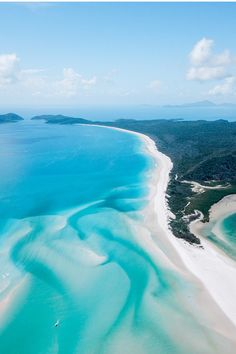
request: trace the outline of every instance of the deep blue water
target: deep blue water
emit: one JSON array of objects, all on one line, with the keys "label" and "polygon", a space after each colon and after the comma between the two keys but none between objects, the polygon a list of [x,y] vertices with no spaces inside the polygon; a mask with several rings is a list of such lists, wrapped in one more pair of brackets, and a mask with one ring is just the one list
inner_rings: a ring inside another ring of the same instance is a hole
[{"label": "deep blue water", "polygon": [[[133,135],[121,133],[115,130],[103,129],[101,134],[101,128],[80,126],[72,127],[55,126],[51,127],[41,123],[21,123],[13,127],[9,125],[1,126],[1,140],[0,163],[2,170],[0,183],[1,193],[0,214],[5,218],[10,217],[19,218],[36,215],[54,213],[69,208],[101,199],[107,197],[111,190],[115,193],[116,188],[130,185],[134,196],[141,193],[139,184],[142,180],[142,174],[151,162],[138,151],[141,142]],[[127,147],[125,157],[121,152]]]}]

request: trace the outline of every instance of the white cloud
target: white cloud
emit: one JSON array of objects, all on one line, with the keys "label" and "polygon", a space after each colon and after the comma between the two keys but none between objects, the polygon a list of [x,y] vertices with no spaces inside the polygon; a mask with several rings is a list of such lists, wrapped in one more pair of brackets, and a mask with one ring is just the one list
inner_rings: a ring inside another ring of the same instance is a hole
[{"label": "white cloud", "polygon": [[231,77],[224,78],[226,79],[221,83],[212,88],[208,93],[210,94],[208,95],[224,95],[233,93],[233,90],[235,81],[235,77],[231,76]]},{"label": "white cloud", "polygon": [[233,60],[229,50],[224,50],[223,52],[219,54],[212,57],[212,61],[214,65],[227,65],[231,64],[231,63]]},{"label": "white cloud", "polygon": [[19,76],[20,71],[19,66],[19,58],[15,55],[17,54],[3,54],[1,55],[0,56],[0,86],[3,86],[11,84],[19,80]]},{"label": "white cloud", "polygon": [[47,73],[47,76],[44,69],[31,68],[27,69],[22,69],[20,60],[16,54],[2,54],[0,57],[0,88],[5,89],[10,85],[17,84],[17,90],[22,89],[34,96],[46,96],[50,97],[55,96],[61,96],[68,97],[77,96],[82,91],[87,91],[96,85],[98,81],[97,77],[93,76],[89,78],[84,77],[72,68],[64,68],[62,72],[62,78],[60,79]]},{"label": "white cloud", "polygon": [[229,76],[228,70],[230,65],[233,61],[231,54],[229,50],[225,50],[218,54],[214,54],[213,51],[214,41],[211,39],[203,38],[195,44],[192,50],[189,55],[191,66],[187,73],[187,79],[192,80],[205,81],[223,79]]},{"label": "white cloud", "polygon": [[160,92],[160,91],[162,87],[162,82],[159,80],[154,80],[150,82],[148,86],[149,88],[156,92]]},{"label": "white cloud", "polygon": [[225,69],[223,66],[217,66],[213,67],[207,66],[204,66],[200,67],[194,67],[190,68],[187,74],[187,79],[190,80],[206,81],[209,80],[220,79],[225,78],[226,74]]},{"label": "white cloud", "polygon": [[0,87],[5,88],[10,85],[16,84],[16,83],[32,89],[37,89],[42,86],[44,79],[41,74],[45,70],[39,69],[26,69],[22,70],[20,64],[20,60],[16,54],[2,54],[0,57]]},{"label": "white cloud", "polygon": [[54,84],[55,91],[53,91],[53,94],[69,97],[77,96],[82,90],[87,90],[91,88],[97,84],[97,77],[95,76],[89,79],[84,78],[81,74],[77,73],[73,68],[64,68],[63,71],[63,79],[61,80],[56,81]]},{"label": "white cloud", "polygon": [[207,61],[210,57],[212,53],[212,49],[214,42],[213,40],[205,38],[202,39],[196,43],[189,55],[191,63],[196,66],[201,65]]},{"label": "white cloud", "polygon": [[80,76],[74,69],[70,68],[64,68],[63,71],[63,79],[55,82],[55,86],[56,90],[55,93],[59,95],[63,95],[69,97],[77,95],[79,88]]}]

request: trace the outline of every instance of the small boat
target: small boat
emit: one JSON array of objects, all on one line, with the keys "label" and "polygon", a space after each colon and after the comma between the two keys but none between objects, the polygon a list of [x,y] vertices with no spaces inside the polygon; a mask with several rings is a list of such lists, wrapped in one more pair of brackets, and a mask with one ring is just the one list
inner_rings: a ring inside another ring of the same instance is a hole
[{"label": "small boat", "polygon": [[60,322],[58,319],[54,325],[55,327],[59,327],[58,326]]}]

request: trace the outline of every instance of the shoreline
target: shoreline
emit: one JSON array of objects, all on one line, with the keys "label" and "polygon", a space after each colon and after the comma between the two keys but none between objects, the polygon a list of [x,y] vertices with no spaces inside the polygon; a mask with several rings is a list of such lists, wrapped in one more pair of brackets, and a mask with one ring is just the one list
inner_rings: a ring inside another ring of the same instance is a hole
[{"label": "shoreline", "polygon": [[[183,239],[179,239],[173,235],[168,223],[170,215],[168,213],[168,206],[166,198],[166,192],[169,181],[169,174],[173,166],[171,160],[167,156],[160,152],[158,150],[154,141],[148,137],[153,143],[155,147],[157,160],[161,163],[161,169],[164,169],[162,176],[163,180],[158,180],[158,184],[156,194],[156,204],[155,211],[162,223],[162,228],[166,235],[177,251],[181,259],[189,271],[200,280],[204,287],[218,306],[236,328],[236,304],[235,300],[236,296],[236,263],[216,249],[209,241],[204,240],[201,234],[196,234],[200,239],[203,248],[189,243]],[[236,197],[228,196],[234,199],[234,205],[228,203],[228,199],[226,196],[221,204],[221,213],[225,208],[226,204],[228,204],[227,213],[236,209]],[[218,203],[213,206],[212,214],[217,217],[219,212]],[[160,193],[162,198],[160,204]]]},{"label": "shoreline", "polygon": [[[202,248],[197,245],[193,245],[182,239],[178,239],[173,235],[168,223],[170,215],[168,215],[168,207],[166,197],[166,192],[169,181],[169,174],[172,168],[172,162],[167,156],[159,152],[154,141],[153,141],[156,151],[156,155],[160,163],[161,160],[161,169],[168,169],[162,173],[163,181],[158,180],[158,183],[156,195],[156,204],[155,211],[162,223],[162,228],[169,240],[174,246],[188,270],[198,278],[210,295],[215,301],[218,306],[232,323],[236,328],[236,304],[235,300],[236,296],[236,263],[216,249],[209,241],[205,241],[201,234],[197,234],[201,242]],[[228,205],[227,214],[236,208],[236,195],[234,201],[234,205]],[[214,217],[218,216],[219,211],[218,204],[213,209]],[[225,197],[226,198],[221,205],[221,211],[225,210],[225,205],[228,201],[229,198]],[[160,202],[160,193],[162,198],[161,203]]]},{"label": "shoreline", "polygon": [[[209,243],[211,242],[206,239],[204,238],[203,233],[204,229],[206,229],[211,225],[213,225],[212,232],[220,239],[225,240],[224,236],[222,236],[222,231],[219,226],[219,223],[228,217],[236,213],[236,194],[232,194],[224,197],[218,202],[212,205],[209,211],[209,222],[202,222],[203,218],[203,214],[200,212],[200,216],[189,224],[190,230],[198,237],[205,240],[203,241]],[[211,246],[221,254],[227,257],[227,254],[220,248],[212,243]]]},{"label": "shoreline", "polygon": [[219,218],[223,218],[232,213],[236,212],[236,194],[231,194],[224,197],[217,203],[213,204],[211,208],[210,209],[210,221],[214,221]]},{"label": "shoreline", "polygon": [[[126,320],[128,325],[137,319],[140,323],[140,328],[135,333],[134,342],[141,333],[147,340],[147,352],[150,345],[155,352],[155,346],[151,341],[153,337],[157,338],[156,346],[164,333],[166,346],[164,352],[172,350],[183,353],[188,351],[217,354],[233,354],[236,344],[235,327],[214,299],[200,278],[196,276],[183,255],[189,245],[191,252],[196,248],[173,236],[171,230],[167,191],[171,169],[173,165],[169,157],[159,151],[155,142],[146,135],[122,129],[118,132],[101,131],[90,128],[93,133],[87,135],[93,139],[101,134],[102,139],[109,137],[112,148],[104,151],[106,155],[106,166],[110,166],[110,162],[114,157],[124,141],[126,143],[119,156],[123,159],[128,159],[123,168],[114,170],[111,175],[119,179],[121,169],[122,176],[111,190],[109,181],[101,175],[100,180],[107,185],[109,191],[98,195],[102,198],[102,204],[98,198],[91,198],[91,203],[98,203],[94,208],[88,209],[88,218],[79,220],[80,216],[87,213],[78,214],[78,208],[87,208],[84,204],[61,210],[61,216],[44,213],[32,222],[28,219],[26,225],[42,228],[43,238],[39,238],[39,243],[31,244],[20,255],[19,261],[27,259],[26,272],[30,273],[29,288],[23,284],[23,288],[27,293],[27,299],[22,296],[26,293],[15,292],[2,304],[7,310],[2,328],[8,328],[8,324],[14,317],[17,310],[35,310],[27,300],[36,294],[36,316],[41,303],[44,311],[50,309],[53,302],[53,315],[48,317],[49,331],[54,331],[55,324],[65,322],[65,326],[73,308],[80,313],[81,303],[90,301],[90,294],[95,289],[100,294],[104,284],[105,293],[91,298],[91,305],[85,315],[89,322],[95,317],[102,326],[101,334],[110,332],[104,331],[102,315],[108,311],[104,319],[112,330],[118,318],[126,335]],[[35,282],[33,277],[39,275],[27,271],[30,264],[36,263],[43,266],[38,268],[40,279]],[[119,208],[124,198],[124,203],[141,201],[137,208]],[[44,271],[45,267],[50,268],[53,278],[59,279],[56,285],[50,278],[48,283]],[[133,186],[144,193],[118,193]],[[84,272],[81,281],[74,287],[77,274],[80,269]],[[134,178],[129,178],[129,167],[132,161],[135,168]],[[106,203],[106,196],[117,198],[118,204]],[[98,215],[98,219],[94,219],[94,213],[102,211],[113,212]],[[114,293],[116,307],[109,303],[109,299]],[[49,304],[44,308],[43,298],[49,295]],[[97,158],[97,150],[92,150],[92,160]],[[136,166],[135,154],[143,163]],[[58,290],[62,297],[54,303]],[[119,316],[126,307],[128,310],[123,317]],[[86,242],[86,235],[95,237]],[[88,326],[88,333],[93,333],[93,322],[92,329]],[[123,136],[123,132],[137,136]],[[110,312],[113,318],[113,309],[115,319],[109,320]],[[119,345],[119,326],[118,331],[118,340],[113,343]],[[41,280],[46,282],[41,291]],[[40,317],[39,323],[42,328],[43,322]],[[140,350],[137,344],[133,351]],[[52,285],[52,292],[48,289],[48,285]],[[80,132],[76,129],[76,135],[81,136]],[[204,252],[197,245],[196,250]],[[92,164],[92,174],[96,165]],[[54,312],[58,313],[54,321]],[[49,236],[53,243],[47,241]],[[64,312],[67,301],[69,305]],[[199,258],[195,264],[198,267]],[[72,276],[67,277],[68,271]],[[116,214],[118,218],[116,228]],[[42,247],[38,253],[38,246]]]},{"label": "shoreline", "polygon": [[[166,250],[169,252],[168,257],[174,257],[174,259],[170,259],[179,270],[190,273],[193,283],[198,282],[203,289],[199,292],[204,291],[210,308],[215,305],[223,317],[230,325],[231,329],[236,327],[236,304],[235,300],[236,296],[236,264],[216,250],[210,242],[204,240],[200,234],[201,244],[204,248],[191,244],[184,240],[174,236],[169,226],[170,213],[167,202],[166,193],[169,181],[169,175],[173,165],[169,157],[160,152],[152,139],[144,134],[133,131],[115,127],[105,126],[99,125],[101,127],[118,130],[130,134],[134,134],[144,141],[147,151],[156,161],[155,178],[156,183],[155,190],[150,198],[153,198],[156,223],[163,232],[163,234],[157,236],[162,238],[161,242],[165,242]],[[228,336],[223,324],[218,323],[218,331],[223,331],[225,336]],[[97,127],[98,125],[90,125]]]},{"label": "shoreline", "polygon": [[[226,316],[233,324],[236,328],[236,304],[235,300],[236,296],[236,263],[216,249],[209,241],[204,240],[200,233],[195,236],[200,237],[202,248],[197,245],[193,245],[182,239],[178,239],[173,235],[166,219],[167,215],[167,203],[165,195],[169,180],[168,176],[171,170],[172,166],[170,159],[158,151],[156,146],[157,155],[159,159],[164,159],[170,163],[166,165],[163,163],[162,168],[167,166],[169,170],[165,172],[166,178],[162,186],[162,207],[156,208],[155,210],[159,216],[162,215],[162,221],[165,221],[163,230],[169,237],[169,241],[172,242],[179,254],[183,262],[190,272],[196,276],[201,282],[205,288]],[[226,214],[236,209],[236,195],[234,198],[234,205],[228,203],[228,208]],[[213,206],[212,214],[217,217],[219,212],[218,203]],[[225,197],[224,200],[221,204],[221,212],[224,210],[229,198]],[[160,191],[157,190],[157,194],[156,201],[159,196]],[[161,202],[158,199],[158,204]]]}]

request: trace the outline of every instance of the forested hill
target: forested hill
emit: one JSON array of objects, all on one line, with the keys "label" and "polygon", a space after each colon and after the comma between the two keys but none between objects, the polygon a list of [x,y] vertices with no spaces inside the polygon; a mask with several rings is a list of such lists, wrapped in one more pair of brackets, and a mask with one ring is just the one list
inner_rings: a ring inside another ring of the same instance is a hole
[{"label": "forested hill", "polygon": [[78,118],[61,115],[42,115],[38,116],[35,116],[30,119],[35,120],[44,120],[46,123],[51,124],[71,124],[69,125],[76,124],[92,124],[92,121],[87,120],[82,118]]},{"label": "forested hill", "polygon": [[178,174],[179,179],[193,180],[201,182],[211,180],[219,180],[227,181],[236,180],[236,122],[229,122],[225,120],[209,121],[200,120],[196,121],[157,120],[144,121],[128,120],[118,120],[120,121],[105,123],[108,125],[140,132],[148,135],[155,140],[159,149],[170,157],[174,164],[173,172]]}]

